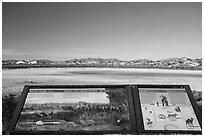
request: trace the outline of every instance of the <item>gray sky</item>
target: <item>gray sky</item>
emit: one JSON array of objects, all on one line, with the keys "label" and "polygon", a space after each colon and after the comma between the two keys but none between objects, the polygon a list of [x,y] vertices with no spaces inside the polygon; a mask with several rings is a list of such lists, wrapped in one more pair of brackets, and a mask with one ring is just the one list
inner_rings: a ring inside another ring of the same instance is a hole
[{"label": "gray sky", "polygon": [[38,59],[65,60],[75,58],[79,58],[96,57],[105,58],[132,59],[145,58],[154,60],[175,57],[179,57],[202,58],[202,4],[197,2],[198,3],[140,3],[134,2],[136,3],[3,3],[2,6],[3,11],[2,18],[2,51],[3,59],[23,59],[27,60]]}]

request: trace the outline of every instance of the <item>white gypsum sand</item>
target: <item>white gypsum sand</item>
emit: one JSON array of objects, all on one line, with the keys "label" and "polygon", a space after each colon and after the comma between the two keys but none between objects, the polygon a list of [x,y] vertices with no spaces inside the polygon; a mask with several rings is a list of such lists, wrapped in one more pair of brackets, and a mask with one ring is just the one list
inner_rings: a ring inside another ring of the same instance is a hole
[{"label": "white gypsum sand", "polygon": [[201,91],[202,89],[202,71],[180,70],[176,70],[154,69],[143,69],[121,68],[33,68],[29,69],[2,69],[2,94],[9,93],[20,93],[25,85],[34,84],[47,84],[45,85],[53,84],[60,85],[64,84],[65,85],[90,84],[94,85],[95,84],[185,84],[190,85],[191,89]]}]

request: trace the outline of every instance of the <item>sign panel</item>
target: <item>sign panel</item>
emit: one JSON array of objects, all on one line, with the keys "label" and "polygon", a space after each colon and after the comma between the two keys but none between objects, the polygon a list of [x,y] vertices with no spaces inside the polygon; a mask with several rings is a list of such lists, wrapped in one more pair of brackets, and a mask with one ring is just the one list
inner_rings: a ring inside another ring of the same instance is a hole
[{"label": "sign panel", "polygon": [[130,131],[129,109],[128,107],[127,94],[124,88],[90,88],[70,89],[72,88],[60,89],[61,88],[56,89],[50,88],[52,89],[29,89],[27,97],[14,130],[15,132],[22,131],[34,132],[39,131]]},{"label": "sign panel", "polygon": [[144,130],[164,130],[195,131],[201,131],[201,128],[199,124],[198,120],[194,111],[191,103],[187,94],[186,89],[182,88],[165,88],[139,88],[139,96],[141,104],[143,122],[144,124]]},{"label": "sign panel", "polygon": [[26,85],[20,97],[13,117],[7,130],[6,134],[41,134],[39,135],[48,134],[202,134],[202,116],[197,106],[189,86],[187,85],[36,85],[32,86]]}]

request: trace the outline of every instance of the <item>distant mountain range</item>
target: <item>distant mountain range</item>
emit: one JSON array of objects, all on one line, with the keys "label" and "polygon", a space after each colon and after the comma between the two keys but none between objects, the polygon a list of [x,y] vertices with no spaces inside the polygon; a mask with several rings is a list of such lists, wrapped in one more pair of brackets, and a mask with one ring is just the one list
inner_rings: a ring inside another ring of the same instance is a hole
[{"label": "distant mountain range", "polygon": [[172,58],[160,60],[155,61],[146,59],[126,60],[121,60],[113,58],[109,59],[97,58],[92,58],[72,59],[64,61],[60,61],[42,60],[32,60],[28,61],[22,60],[2,60],[2,67],[5,68],[21,68],[40,67],[101,67],[120,68],[153,68],[172,69],[182,69],[201,70],[202,68],[202,58],[200,59],[193,59],[185,57],[181,57],[183,58]]}]

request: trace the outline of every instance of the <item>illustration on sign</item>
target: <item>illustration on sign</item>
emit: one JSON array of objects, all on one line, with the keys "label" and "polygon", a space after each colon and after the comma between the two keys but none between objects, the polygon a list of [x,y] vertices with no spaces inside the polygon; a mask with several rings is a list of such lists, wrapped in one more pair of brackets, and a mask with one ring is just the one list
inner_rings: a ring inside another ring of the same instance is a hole
[{"label": "illustration on sign", "polygon": [[71,131],[75,130],[94,131],[104,130],[113,131],[130,131],[129,114],[127,96],[127,94],[123,88],[114,88],[116,89],[106,88],[96,89],[66,89],[62,90],[54,89],[39,89],[37,90],[31,89],[28,95],[22,111],[19,118],[14,131],[30,131],[28,132],[37,131]]},{"label": "illustration on sign", "polygon": [[144,127],[145,130],[184,130],[201,131],[201,128],[198,122],[198,120],[196,116],[187,94],[185,89],[163,89],[145,88],[141,88],[139,89],[139,93],[141,104],[142,112]]}]

